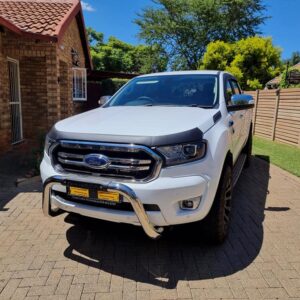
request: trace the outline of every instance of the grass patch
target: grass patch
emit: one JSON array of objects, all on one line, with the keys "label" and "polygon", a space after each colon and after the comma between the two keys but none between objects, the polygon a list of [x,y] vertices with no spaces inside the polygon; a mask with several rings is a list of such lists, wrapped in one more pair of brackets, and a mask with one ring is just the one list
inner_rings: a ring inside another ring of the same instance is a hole
[{"label": "grass patch", "polygon": [[255,136],[253,140],[253,154],[257,156],[265,156],[269,157],[271,163],[299,177],[300,177],[300,147],[292,146],[271,141]]}]

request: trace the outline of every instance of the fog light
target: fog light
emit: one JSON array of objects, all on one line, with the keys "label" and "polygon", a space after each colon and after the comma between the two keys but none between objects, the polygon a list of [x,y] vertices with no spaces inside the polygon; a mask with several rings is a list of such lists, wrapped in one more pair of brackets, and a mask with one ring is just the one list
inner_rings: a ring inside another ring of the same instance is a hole
[{"label": "fog light", "polygon": [[201,200],[201,197],[198,197],[194,198],[181,201],[180,204],[180,208],[183,210],[194,210],[198,208]]}]

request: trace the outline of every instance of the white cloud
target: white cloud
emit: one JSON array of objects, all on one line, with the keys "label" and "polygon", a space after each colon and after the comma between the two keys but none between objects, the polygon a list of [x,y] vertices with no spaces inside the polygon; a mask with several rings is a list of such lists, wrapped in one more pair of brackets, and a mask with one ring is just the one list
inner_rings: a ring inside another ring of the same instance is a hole
[{"label": "white cloud", "polygon": [[82,1],[81,0],[82,8],[84,11],[93,12],[95,11],[95,8],[93,6],[86,2]]}]

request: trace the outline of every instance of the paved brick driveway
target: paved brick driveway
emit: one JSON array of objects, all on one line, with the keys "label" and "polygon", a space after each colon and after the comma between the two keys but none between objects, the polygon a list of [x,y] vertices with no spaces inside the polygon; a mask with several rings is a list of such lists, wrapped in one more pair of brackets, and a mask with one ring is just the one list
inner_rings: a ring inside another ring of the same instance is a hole
[{"label": "paved brick driveway", "polygon": [[53,219],[44,218],[41,211],[41,193],[32,191],[36,187],[32,186],[21,189],[11,188],[7,185],[0,187],[0,299],[66,299],[174,299],[235,298],[246,299],[277,298],[284,299],[291,298],[300,299],[300,180],[279,169],[257,159],[253,159],[252,167],[244,172],[240,179],[235,191],[232,229],[228,241],[220,247],[214,247],[203,242],[199,244],[192,241],[189,234],[200,235],[201,231],[195,226],[175,228],[167,237],[158,241],[152,241],[146,238],[141,229],[127,225],[118,225],[65,214]]}]

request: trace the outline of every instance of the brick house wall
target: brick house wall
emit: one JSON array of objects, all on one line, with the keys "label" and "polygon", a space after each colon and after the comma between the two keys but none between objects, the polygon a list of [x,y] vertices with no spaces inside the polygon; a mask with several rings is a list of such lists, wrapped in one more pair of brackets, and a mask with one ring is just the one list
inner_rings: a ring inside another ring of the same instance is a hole
[{"label": "brick house wall", "polygon": [[0,152],[2,148],[4,151],[8,149],[8,146],[10,142],[10,115],[8,114],[9,110],[8,93],[8,76],[7,61],[4,55],[3,54],[3,33],[0,33]]},{"label": "brick house wall", "polygon": [[79,55],[80,67],[85,67],[86,63],[82,44],[77,22],[75,17],[68,27],[60,43],[37,40],[20,36],[6,29],[0,35],[0,153],[12,149],[11,142],[11,128],[9,98],[9,87],[8,66],[7,57],[18,60],[20,68],[20,81],[23,127],[23,134],[25,141],[30,145],[32,143],[36,144],[40,139],[53,125],[57,121],[84,110],[85,103],[74,103],[72,97],[72,66],[73,68],[71,50],[75,49]]},{"label": "brick house wall", "polygon": [[[67,79],[61,76],[63,80],[67,81],[70,85],[68,89],[67,98],[72,100],[72,83],[73,85],[72,79],[73,73],[72,71],[73,65],[71,53],[73,49],[78,52],[79,63],[79,67],[84,68],[86,64],[85,57],[80,36],[79,29],[77,23],[75,18],[71,23],[66,31],[62,40],[57,46],[58,58],[60,66],[64,63],[67,64],[68,70],[65,70],[66,74],[62,74],[67,77]],[[68,111],[68,115],[78,114],[86,109],[86,102],[82,101],[68,101],[69,105],[67,109]],[[61,70],[64,72],[64,70],[62,68]],[[66,68],[66,65],[63,66]],[[61,87],[63,86],[61,83]]]}]

